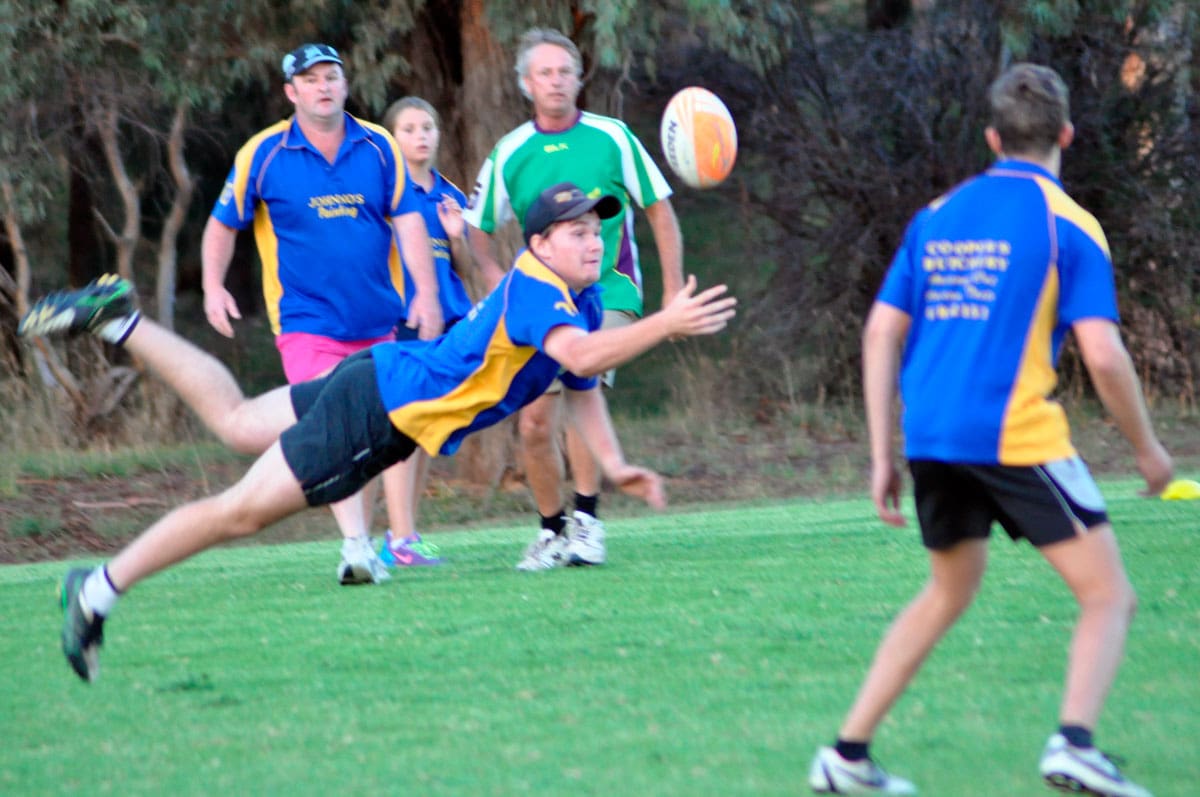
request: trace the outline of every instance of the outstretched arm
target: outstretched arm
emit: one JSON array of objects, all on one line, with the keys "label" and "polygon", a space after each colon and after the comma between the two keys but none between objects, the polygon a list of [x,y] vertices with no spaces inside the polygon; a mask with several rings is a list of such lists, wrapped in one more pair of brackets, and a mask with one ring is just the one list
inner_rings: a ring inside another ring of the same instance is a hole
[{"label": "outstretched arm", "polygon": [[653,471],[643,467],[631,465],[626,462],[613,428],[605,400],[600,388],[579,391],[567,389],[564,393],[570,420],[600,465],[606,477],[624,493],[641,499],[655,509],[662,509],[666,504],[665,491],[661,477]]},{"label": "outstretched arm", "polygon": [[689,276],[683,289],[676,294],[664,309],[628,326],[586,333],[578,328],[564,325],[553,328],[544,341],[544,351],[573,374],[585,377],[599,374],[631,360],[668,339],[713,334],[722,330],[735,315],[736,298],[727,295],[726,285],[718,285],[696,294],[696,277]]}]

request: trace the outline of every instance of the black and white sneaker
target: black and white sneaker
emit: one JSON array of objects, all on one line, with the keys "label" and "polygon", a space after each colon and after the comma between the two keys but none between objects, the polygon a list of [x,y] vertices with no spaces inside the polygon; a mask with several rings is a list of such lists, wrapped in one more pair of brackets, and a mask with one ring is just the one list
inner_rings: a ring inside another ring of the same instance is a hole
[{"label": "black and white sneaker", "polygon": [[1116,764],[1095,747],[1084,748],[1074,747],[1060,734],[1056,733],[1048,740],[1041,759],[1039,769],[1044,780],[1049,786],[1067,792],[1097,795],[1104,797],[1152,797],[1151,792],[1141,786],[1126,779],[1121,773]]},{"label": "black and white sneaker", "polygon": [[869,758],[858,761],[844,760],[833,747],[822,747],[818,751],[811,765],[809,783],[814,792],[821,794],[848,794],[916,795],[916,788],[911,782],[889,774]]}]

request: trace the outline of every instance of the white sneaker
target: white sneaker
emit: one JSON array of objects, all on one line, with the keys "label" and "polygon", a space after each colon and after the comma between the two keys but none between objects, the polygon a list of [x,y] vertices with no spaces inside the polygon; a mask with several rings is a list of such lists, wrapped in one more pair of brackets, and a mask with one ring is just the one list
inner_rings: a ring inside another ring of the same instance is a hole
[{"label": "white sneaker", "polygon": [[565,556],[568,540],[564,535],[559,535],[547,529],[542,529],[537,538],[526,550],[522,558],[515,567],[520,571],[531,571],[551,569],[565,565],[567,561]]},{"label": "white sneaker", "polygon": [[916,788],[911,782],[888,774],[869,758],[854,762],[844,760],[833,747],[820,747],[811,765],[809,783],[814,792],[822,794],[861,794],[916,795]]},{"label": "white sneaker", "polygon": [[600,520],[584,512],[575,511],[568,521],[568,529],[570,540],[566,548],[566,557],[568,565],[600,565],[606,562],[605,527]]},{"label": "white sneaker", "polygon": [[374,550],[369,537],[343,539],[341,552],[342,558],[337,569],[338,580],[341,585],[378,584],[392,577]]},{"label": "white sneaker", "polygon": [[1055,733],[1047,743],[1040,762],[1039,769],[1047,785],[1067,792],[1081,792],[1110,797],[1152,797],[1151,792],[1143,787],[1124,778],[1115,764],[1096,748],[1081,748],[1072,746],[1061,734]]}]

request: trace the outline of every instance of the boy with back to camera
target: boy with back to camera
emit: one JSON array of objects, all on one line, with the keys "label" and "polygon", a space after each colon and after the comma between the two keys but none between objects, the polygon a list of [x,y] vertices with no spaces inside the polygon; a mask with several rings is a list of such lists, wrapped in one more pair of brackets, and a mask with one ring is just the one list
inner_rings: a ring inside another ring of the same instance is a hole
[{"label": "boy with back to camera", "polygon": [[991,525],[997,521],[1012,538],[1029,540],[1072,590],[1080,610],[1071,644],[1058,730],[1047,741],[1038,769],[1048,786],[1114,797],[1150,797],[1150,791],[1126,779],[1112,761],[1093,746],[1093,732],[1120,661],[1135,600],[1099,490],[1071,443],[1065,412],[1049,396],[1056,383],[1054,364],[1067,331],[1073,333],[1098,395],[1133,448],[1148,494],[1157,495],[1172,478],[1172,461],[1154,433],[1136,374],[1118,331],[1115,287],[1107,242],[1098,222],[1064,193],[1059,178],[1061,154],[1073,139],[1066,85],[1052,69],[1027,63],[1011,66],[989,88],[992,122],[984,135],[998,162],[919,211],[911,222],[865,325],[863,348],[863,381],[871,454],[871,495],[881,520],[893,526],[905,525],[899,509],[900,479],[892,447],[897,375],[904,407],[903,430],[922,538],[930,557],[931,579],[889,628],[833,746],[821,748],[810,766],[810,786],[820,794],[915,794],[914,784],[883,771],[868,755],[873,734],[933,648],[972,602],[984,574]]}]

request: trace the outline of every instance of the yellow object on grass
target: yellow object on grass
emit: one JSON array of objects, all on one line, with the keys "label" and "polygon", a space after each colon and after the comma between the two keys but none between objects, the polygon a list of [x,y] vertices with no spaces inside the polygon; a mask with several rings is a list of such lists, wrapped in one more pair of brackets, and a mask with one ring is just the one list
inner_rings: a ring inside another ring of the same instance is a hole
[{"label": "yellow object on grass", "polygon": [[1160,495],[1161,500],[1189,500],[1200,499],[1200,482],[1188,479],[1176,479],[1168,484]]}]

